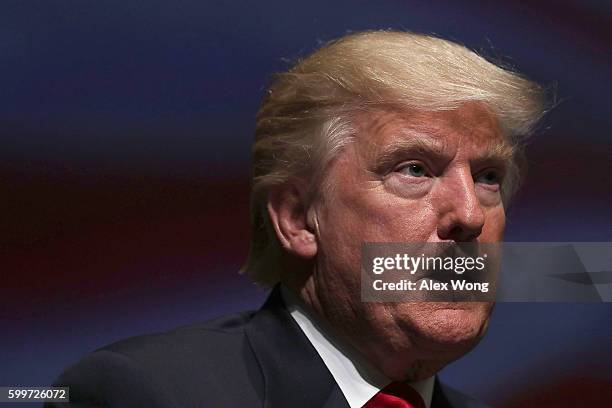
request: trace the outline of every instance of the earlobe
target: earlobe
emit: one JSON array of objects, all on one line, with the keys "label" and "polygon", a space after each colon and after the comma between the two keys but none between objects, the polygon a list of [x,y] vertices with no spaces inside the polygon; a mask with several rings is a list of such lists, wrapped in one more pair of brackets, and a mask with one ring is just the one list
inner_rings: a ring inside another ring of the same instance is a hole
[{"label": "earlobe", "polygon": [[317,251],[316,229],[311,228],[311,223],[309,219],[311,212],[305,208],[302,196],[299,191],[295,186],[282,186],[270,192],[268,196],[267,210],[278,239],[282,247],[290,253],[301,258],[309,259],[315,256]]}]

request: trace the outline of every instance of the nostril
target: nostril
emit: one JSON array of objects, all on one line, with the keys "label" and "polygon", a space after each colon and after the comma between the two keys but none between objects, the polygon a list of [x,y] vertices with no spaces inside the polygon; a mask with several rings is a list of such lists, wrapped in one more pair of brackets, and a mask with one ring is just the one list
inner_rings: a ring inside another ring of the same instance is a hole
[{"label": "nostril", "polygon": [[450,235],[453,237],[457,237],[461,235],[463,231],[461,227],[459,226],[453,226],[450,231]]},{"label": "nostril", "polygon": [[465,228],[459,225],[455,225],[448,232],[448,238],[456,242],[469,242],[475,240],[480,234],[482,229],[475,229]]}]

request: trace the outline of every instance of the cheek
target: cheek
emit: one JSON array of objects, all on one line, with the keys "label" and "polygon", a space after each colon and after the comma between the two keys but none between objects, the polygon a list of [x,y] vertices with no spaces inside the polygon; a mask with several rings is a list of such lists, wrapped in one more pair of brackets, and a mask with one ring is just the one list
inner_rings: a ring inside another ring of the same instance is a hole
[{"label": "cheek", "polygon": [[480,238],[480,242],[497,242],[502,241],[505,228],[505,212],[503,206],[499,205],[494,208],[491,208],[486,211],[485,223]]},{"label": "cheek", "polygon": [[336,212],[331,221],[340,224],[342,228],[337,228],[337,232],[347,237],[352,237],[359,245],[363,242],[395,242],[428,241],[432,232],[436,229],[436,216],[435,207],[426,198],[418,199],[407,199],[389,194],[382,187],[374,190],[366,191],[346,201],[344,206]]},{"label": "cheek", "polygon": [[412,200],[404,200],[396,198],[390,200],[388,207],[386,207],[388,218],[388,222],[380,233],[388,235],[386,241],[395,242],[423,242],[430,241],[431,236],[435,233],[438,220],[437,213],[435,207],[431,201],[426,199]]}]

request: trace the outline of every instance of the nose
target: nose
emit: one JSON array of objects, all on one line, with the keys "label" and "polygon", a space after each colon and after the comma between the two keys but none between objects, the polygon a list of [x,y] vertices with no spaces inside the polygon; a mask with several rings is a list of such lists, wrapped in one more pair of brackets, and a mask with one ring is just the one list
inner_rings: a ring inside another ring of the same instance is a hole
[{"label": "nose", "polygon": [[447,177],[440,186],[440,192],[436,204],[438,208],[439,220],[437,232],[439,239],[447,241],[466,242],[473,241],[481,234],[485,221],[485,215],[480,202],[476,194],[474,181],[470,172],[466,170],[452,176]]}]

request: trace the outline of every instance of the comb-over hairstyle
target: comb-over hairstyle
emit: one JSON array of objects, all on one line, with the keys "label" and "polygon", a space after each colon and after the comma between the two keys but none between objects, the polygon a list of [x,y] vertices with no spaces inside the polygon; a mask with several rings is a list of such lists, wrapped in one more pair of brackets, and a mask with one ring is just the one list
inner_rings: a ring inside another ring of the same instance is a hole
[{"label": "comb-over hairstyle", "polygon": [[243,270],[259,283],[271,285],[282,279],[278,262],[280,247],[269,219],[266,206],[270,188],[300,180],[307,185],[307,200],[313,199],[324,188],[324,172],[328,163],[355,135],[355,126],[352,119],[357,112],[390,106],[408,109],[435,111],[452,110],[467,102],[482,102],[496,119],[509,144],[515,148],[516,161],[502,190],[505,204],[518,187],[520,176],[519,158],[525,138],[531,134],[547,107],[544,89],[520,75],[490,62],[460,44],[427,35],[395,31],[369,31],[348,35],[325,45],[309,56],[299,60],[288,71],[275,74],[258,113],[253,150],[251,208],[251,246],[248,260]]}]

